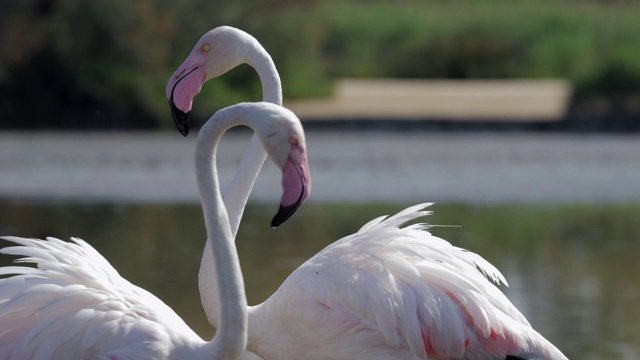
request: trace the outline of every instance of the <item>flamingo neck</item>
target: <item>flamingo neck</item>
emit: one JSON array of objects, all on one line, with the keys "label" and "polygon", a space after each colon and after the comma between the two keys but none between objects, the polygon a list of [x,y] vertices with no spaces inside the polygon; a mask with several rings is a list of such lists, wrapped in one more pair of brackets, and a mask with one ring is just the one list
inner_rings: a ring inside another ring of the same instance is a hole
[{"label": "flamingo neck", "polygon": [[271,57],[265,49],[255,40],[254,44],[247,56],[247,63],[255,69],[261,81],[263,92],[263,102],[270,102],[281,106],[283,102],[283,96],[280,78],[274,63]]},{"label": "flamingo neck", "polygon": [[[266,153],[258,138],[254,134],[248,144],[237,172],[224,195],[224,202],[228,213],[232,236],[235,239],[243,213],[251,191],[266,157]],[[249,46],[245,61],[256,70],[261,81],[264,101],[282,105],[283,98],[280,78],[274,63],[265,49],[260,45],[258,41],[252,38],[246,42]],[[218,298],[214,259],[211,255],[212,251],[210,241],[206,242],[199,272],[199,287],[201,298],[209,323],[215,327],[218,322],[218,309],[215,305],[216,299]]]},{"label": "flamingo neck", "polygon": [[220,315],[216,324],[218,330],[208,349],[214,358],[234,359],[240,357],[246,348],[248,315],[246,298],[243,279],[226,209],[220,193],[216,162],[216,150],[218,141],[226,129],[231,126],[231,119],[221,111],[203,126],[198,137],[195,155],[197,180],[207,233],[207,247],[208,256],[215,260],[213,265],[213,278],[216,285],[215,293],[217,297],[214,303],[203,303],[206,309],[210,307],[216,307],[216,312]]},{"label": "flamingo neck", "polygon": [[[244,154],[237,172],[224,195],[224,200],[229,216],[233,238],[237,235],[238,228],[249,196],[266,157],[266,153],[259,140],[254,135],[251,139]],[[252,66],[256,71],[261,81],[263,92],[263,101],[281,105],[283,101],[282,89],[279,75],[273,61],[268,53],[256,39],[252,38],[247,40],[247,53],[245,59],[248,65]]]},{"label": "flamingo neck", "polygon": [[[248,332],[248,337],[247,350],[248,350],[263,358],[278,358],[278,353],[272,353],[274,350],[286,352],[282,347],[287,346],[290,341],[283,341],[283,337],[287,335],[286,331],[280,331],[280,319],[272,315],[287,313],[287,309],[278,309],[279,302],[274,300],[277,295],[277,290],[271,297],[262,303],[254,306],[249,307]],[[272,344],[280,344],[281,348],[277,349]]]}]

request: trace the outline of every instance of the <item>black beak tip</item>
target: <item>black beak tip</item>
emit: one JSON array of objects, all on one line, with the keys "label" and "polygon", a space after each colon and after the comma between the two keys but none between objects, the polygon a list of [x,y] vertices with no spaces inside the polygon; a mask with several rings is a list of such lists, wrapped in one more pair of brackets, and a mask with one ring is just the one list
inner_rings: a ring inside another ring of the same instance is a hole
[{"label": "black beak tip", "polygon": [[169,103],[174,120],[178,130],[184,137],[188,136],[190,128],[189,119],[189,112],[186,113],[176,107],[174,103],[170,101]]},{"label": "black beak tip", "polygon": [[303,186],[297,200],[292,204],[286,206],[281,203],[278,211],[272,220],[271,224],[272,228],[276,228],[290,218],[297,210],[303,202],[306,197],[304,196],[306,191],[304,184]]},{"label": "black beak tip", "polygon": [[301,202],[298,202],[292,205],[288,206],[281,205],[278,211],[271,221],[272,228],[276,228],[290,218],[295,212],[298,208]]}]

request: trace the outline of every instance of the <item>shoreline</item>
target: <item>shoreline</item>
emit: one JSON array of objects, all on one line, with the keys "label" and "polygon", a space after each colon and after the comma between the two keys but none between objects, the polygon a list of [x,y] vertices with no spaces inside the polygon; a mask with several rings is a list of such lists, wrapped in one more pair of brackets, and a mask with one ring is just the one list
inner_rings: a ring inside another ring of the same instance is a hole
[{"label": "shoreline", "polygon": [[395,119],[410,120],[436,119],[454,121],[477,121],[500,122],[504,121],[527,122],[531,121],[546,122],[558,121],[565,117],[571,94],[571,87],[568,81],[555,79],[535,80],[512,79],[500,80],[429,80],[407,79],[341,79],[336,82],[334,95],[328,98],[285,101],[284,105],[290,109],[302,119],[325,120],[352,120],[356,119],[383,120]]}]

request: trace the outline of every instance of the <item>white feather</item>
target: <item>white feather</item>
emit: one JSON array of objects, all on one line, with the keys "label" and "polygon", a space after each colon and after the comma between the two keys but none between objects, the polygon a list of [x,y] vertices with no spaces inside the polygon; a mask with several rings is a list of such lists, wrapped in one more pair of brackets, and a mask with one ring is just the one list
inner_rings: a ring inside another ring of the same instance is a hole
[{"label": "white feather", "polygon": [[277,353],[250,345],[250,349],[268,358],[309,359],[486,359],[503,358],[507,355],[525,355],[543,359],[566,359],[562,353],[535,331],[495,284],[507,283],[500,271],[479,255],[455,246],[429,233],[430,225],[420,223],[402,227],[405,223],[431,214],[423,209],[432,204],[426,203],[410,207],[392,216],[377,218],[367,223],[356,233],[341,239],[325,248],[297,269],[291,275],[268,301],[254,309],[254,313],[260,313],[260,323],[268,324],[270,330],[260,338],[264,344],[280,344]]},{"label": "white feather", "polygon": [[179,330],[183,337],[180,342],[198,344],[204,343],[174,312],[158,299],[122,278],[108,262],[87,243],[79,239],[68,242],[53,238],[42,240],[13,237],[2,238],[18,245],[2,248],[0,253],[21,256],[16,263],[33,263],[38,267],[12,266],[0,268],[0,274],[13,276],[0,279],[0,359],[72,359],[79,353],[91,354],[97,358],[121,348],[133,349],[144,358],[160,358],[167,353],[166,343],[162,343],[170,334],[175,335]]}]

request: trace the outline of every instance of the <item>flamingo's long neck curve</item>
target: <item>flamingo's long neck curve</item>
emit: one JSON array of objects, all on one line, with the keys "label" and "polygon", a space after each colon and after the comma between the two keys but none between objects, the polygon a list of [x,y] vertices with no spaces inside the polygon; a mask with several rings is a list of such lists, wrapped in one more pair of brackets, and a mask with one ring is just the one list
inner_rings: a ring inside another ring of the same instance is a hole
[{"label": "flamingo's long neck curve", "polygon": [[230,224],[220,191],[216,163],[216,150],[218,141],[226,129],[233,125],[233,120],[229,111],[220,111],[204,125],[199,134],[195,154],[197,183],[207,231],[207,243],[211,244],[208,257],[215,258],[214,267],[214,276],[216,280],[216,285],[224,286],[224,291],[217,290],[217,310],[220,315],[217,325],[218,330],[216,335],[209,345],[213,358],[234,359],[240,357],[246,348],[247,340],[248,315],[246,298],[242,274]]},{"label": "flamingo's long neck curve", "polygon": [[[239,167],[233,179],[224,195],[224,201],[230,217],[232,233],[235,238],[247,201],[262,166],[266,157],[266,152],[255,135],[251,139],[246,149]],[[274,63],[270,56],[255,38],[251,38],[244,44],[247,44],[246,62],[255,69],[261,81],[263,92],[263,101],[273,103],[282,106],[283,98],[280,78]]]},{"label": "flamingo's long neck curve", "polygon": [[[266,157],[266,153],[258,138],[254,134],[248,144],[238,169],[223,198],[230,222],[232,236],[234,240],[250,193]],[[262,47],[256,39],[252,38],[246,41],[247,47],[246,62],[256,70],[261,81],[264,101],[282,105],[283,98],[280,78],[274,63],[267,51]],[[218,286],[216,282],[214,259],[211,255],[211,244],[208,238],[204,251],[199,272],[199,287],[202,304],[210,324],[216,326],[219,314],[216,302],[218,298]]]}]

